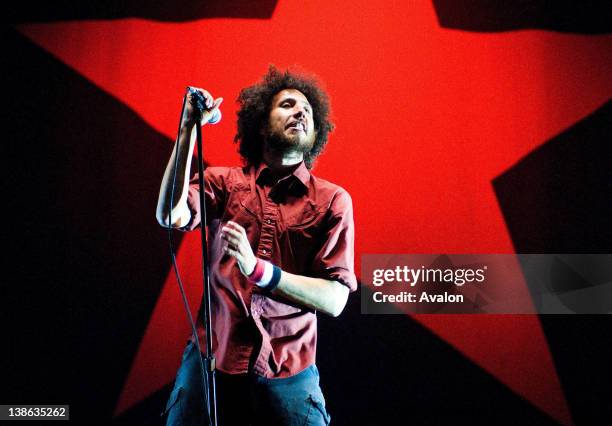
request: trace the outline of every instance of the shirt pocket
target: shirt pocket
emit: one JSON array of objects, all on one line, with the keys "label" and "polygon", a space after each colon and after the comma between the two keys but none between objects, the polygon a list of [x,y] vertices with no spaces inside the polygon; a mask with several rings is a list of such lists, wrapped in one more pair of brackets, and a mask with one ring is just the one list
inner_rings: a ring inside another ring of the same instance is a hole
[{"label": "shirt pocket", "polygon": [[303,208],[286,218],[285,222],[286,226],[286,234],[296,269],[296,273],[301,274],[305,274],[311,269],[314,258],[324,241],[322,240],[325,236],[322,232],[325,219],[325,209],[310,201],[305,204]]},{"label": "shirt pocket", "polygon": [[233,186],[221,222],[226,223],[229,219],[241,225],[246,228],[248,224],[258,221],[258,215],[260,208],[256,194],[251,192],[249,185],[240,183]]},{"label": "shirt pocket", "polygon": [[316,205],[312,200],[307,200],[303,205],[298,208],[292,208],[291,212],[285,214],[284,223],[288,229],[305,229],[313,227],[321,220],[324,207]]},{"label": "shirt pocket", "polygon": [[229,276],[235,274],[240,275],[239,269],[232,271],[234,262],[229,255],[224,255],[222,252],[223,241],[220,237],[221,229],[228,221],[232,221],[238,224],[244,228],[251,247],[255,250],[257,239],[260,233],[261,223],[257,213],[260,209],[258,200],[256,194],[251,193],[248,185],[240,185],[233,188],[230,194],[226,208],[220,222],[214,230],[214,240],[213,249],[218,255],[220,259],[219,269],[222,270],[222,275]]}]

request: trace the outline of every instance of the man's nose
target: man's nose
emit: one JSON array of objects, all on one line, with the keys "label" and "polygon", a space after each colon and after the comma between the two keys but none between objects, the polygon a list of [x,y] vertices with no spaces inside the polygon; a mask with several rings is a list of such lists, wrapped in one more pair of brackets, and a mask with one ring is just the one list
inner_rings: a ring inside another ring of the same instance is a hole
[{"label": "man's nose", "polygon": [[296,118],[299,118],[305,115],[305,111],[303,107],[300,106],[296,106],[295,108],[294,115]]}]

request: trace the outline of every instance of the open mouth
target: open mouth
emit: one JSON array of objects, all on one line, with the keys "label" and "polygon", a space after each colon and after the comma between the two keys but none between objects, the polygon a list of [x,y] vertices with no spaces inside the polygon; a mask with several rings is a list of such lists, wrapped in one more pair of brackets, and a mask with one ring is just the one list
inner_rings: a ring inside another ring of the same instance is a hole
[{"label": "open mouth", "polygon": [[292,129],[294,130],[306,132],[305,122],[293,122],[286,126],[286,129]]}]

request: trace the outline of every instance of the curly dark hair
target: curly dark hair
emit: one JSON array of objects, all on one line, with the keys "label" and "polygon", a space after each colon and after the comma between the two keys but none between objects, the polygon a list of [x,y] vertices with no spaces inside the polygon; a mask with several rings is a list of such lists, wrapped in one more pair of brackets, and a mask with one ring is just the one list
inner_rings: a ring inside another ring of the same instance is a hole
[{"label": "curly dark hair", "polygon": [[314,122],[314,127],[317,133],[312,149],[304,154],[304,160],[308,169],[312,169],[315,160],[323,151],[328,139],[328,134],[333,130],[334,126],[329,117],[330,113],[329,99],[315,78],[300,72],[287,70],[283,72],[278,70],[274,65],[270,65],[267,73],[263,78],[261,82],[242,90],[237,100],[240,106],[238,113],[237,133],[234,139],[235,143],[240,142],[238,151],[246,164],[257,166],[262,162],[264,139],[261,131],[268,123],[272,100],[276,94],[285,89],[294,89],[300,91],[308,100],[312,107]]}]

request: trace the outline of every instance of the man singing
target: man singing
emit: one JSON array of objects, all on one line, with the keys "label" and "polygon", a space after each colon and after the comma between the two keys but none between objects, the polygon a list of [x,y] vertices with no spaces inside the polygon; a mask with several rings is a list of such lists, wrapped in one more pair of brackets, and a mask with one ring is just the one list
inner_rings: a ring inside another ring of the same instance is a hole
[{"label": "man singing", "polygon": [[[236,141],[245,164],[244,168],[232,167],[208,167],[204,173],[208,229],[213,332],[212,338],[217,370],[218,418],[220,425],[322,425],[330,423],[315,362],[317,333],[316,310],[337,317],[345,306],[349,292],[357,288],[354,270],[354,229],[351,198],[343,188],[314,176],[310,171],[316,158],[323,150],[333,126],[329,119],[329,100],[314,79],[303,75],[271,67],[260,83],[244,89],[240,93]],[[199,196],[197,178],[189,179],[197,116],[188,96],[178,139],[178,166],[175,172],[175,149],[163,177],[157,210],[159,224],[190,231],[200,226]],[[167,407],[167,425],[203,424],[206,420],[197,348],[189,341]],[[201,122],[206,123],[219,107],[222,98],[215,99],[206,91],[198,88],[205,98],[207,107]],[[168,224],[172,179],[177,174],[172,223]],[[198,324],[199,337],[203,340],[204,330],[199,317]]]}]

